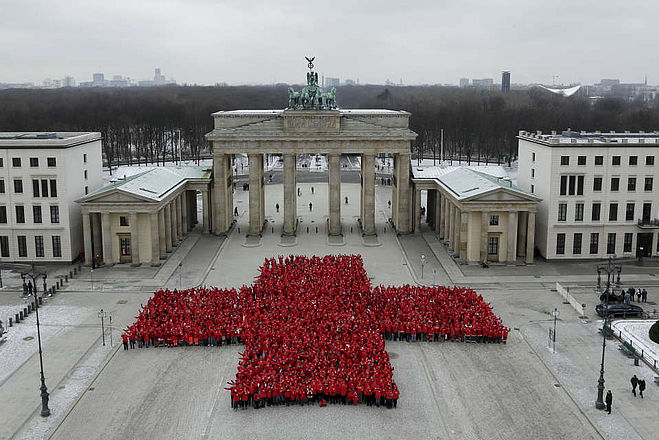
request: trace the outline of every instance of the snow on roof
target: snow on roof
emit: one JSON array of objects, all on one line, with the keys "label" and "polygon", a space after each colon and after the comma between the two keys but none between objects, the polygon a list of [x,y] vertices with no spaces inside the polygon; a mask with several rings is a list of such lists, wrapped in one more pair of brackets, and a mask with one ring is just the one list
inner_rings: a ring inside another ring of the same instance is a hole
[{"label": "snow on roof", "polygon": [[100,195],[111,191],[117,189],[123,192],[137,195],[155,201],[159,201],[165,198],[169,194],[172,189],[189,180],[195,180],[210,181],[210,176],[213,168],[208,167],[188,166],[186,167],[153,167],[145,169],[138,173],[124,178],[91,193],[80,199],[81,202],[88,201]]}]

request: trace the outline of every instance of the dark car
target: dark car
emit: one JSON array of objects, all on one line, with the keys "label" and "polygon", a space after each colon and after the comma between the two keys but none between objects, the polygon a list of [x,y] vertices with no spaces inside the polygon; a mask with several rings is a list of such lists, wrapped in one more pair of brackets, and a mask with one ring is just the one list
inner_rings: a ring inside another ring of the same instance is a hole
[{"label": "dark car", "polygon": [[605,309],[605,304],[599,304],[594,308],[600,317],[604,317],[604,316],[608,308],[608,317],[644,317],[644,312],[642,308],[638,306],[630,304],[613,304],[609,303]]}]

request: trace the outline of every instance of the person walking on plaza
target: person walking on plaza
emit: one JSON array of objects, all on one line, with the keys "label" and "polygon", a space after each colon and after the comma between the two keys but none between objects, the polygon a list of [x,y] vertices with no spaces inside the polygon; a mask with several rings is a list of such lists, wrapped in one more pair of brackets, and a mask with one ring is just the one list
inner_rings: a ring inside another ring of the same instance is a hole
[{"label": "person walking on plaza", "polygon": [[128,335],[125,333],[122,334],[122,339],[124,350],[128,350]]},{"label": "person walking on plaza", "polygon": [[631,298],[631,296],[629,292],[626,292],[624,295],[624,303],[626,304],[630,304]]},{"label": "person walking on plaza", "polygon": [[636,388],[638,384],[638,379],[636,375],[633,375],[632,379],[631,377],[632,392],[633,396],[636,396]]},{"label": "person walking on plaza", "polygon": [[646,288],[643,288],[642,291],[642,302],[647,302],[647,292]]},{"label": "person walking on plaza", "polygon": [[640,397],[643,398],[643,391],[644,391],[646,387],[646,383],[644,379],[640,379],[638,382],[639,392]]},{"label": "person walking on plaza", "polygon": [[276,211],[278,214],[279,210],[279,205],[277,202],[276,207]]},{"label": "person walking on plaza", "polygon": [[301,196],[301,190],[298,186],[297,193],[298,191],[298,196]]},{"label": "person walking on plaza", "polygon": [[234,216],[238,216],[238,210],[236,206],[234,209]]},{"label": "person walking on plaza", "polygon": [[312,196],[314,193],[314,188],[312,185],[311,190]]},{"label": "person walking on plaza", "polygon": [[312,211],[312,204],[310,201],[309,206],[309,210]]},{"label": "person walking on plaza", "polygon": [[637,302],[641,303],[641,298],[642,292],[640,288],[638,289],[636,289],[637,298]]},{"label": "person walking on plaza", "polygon": [[608,414],[611,414],[612,399],[612,394],[611,390],[608,390],[605,398],[606,408]]}]

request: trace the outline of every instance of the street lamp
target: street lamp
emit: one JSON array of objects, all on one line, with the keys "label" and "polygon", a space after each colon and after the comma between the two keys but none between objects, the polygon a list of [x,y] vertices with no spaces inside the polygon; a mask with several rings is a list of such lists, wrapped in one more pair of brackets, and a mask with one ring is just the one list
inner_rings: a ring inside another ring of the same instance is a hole
[{"label": "street lamp", "polygon": [[552,315],[554,319],[554,327],[552,335],[553,349],[554,354],[555,352],[556,332],[556,327],[557,319],[560,315],[560,312],[556,307],[552,313]]},{"label": "street lamp", "polygon": [[107,311],[106,313],[102,308],[97,314],[100,319],[101,319],[102,331],[102,343],[104,347],[105,345],[105,340],[104,323],[104,319],[107,315]]},{"label": "street lamp", "polygon": [[39,277],[42,277],[44,281],[44,286],[46,286],[46,274],[42,272],[35,272],[34,263],[32,263],[31,272],[22,272],[21,275],[23,282],[24,295],[26,299],[30,295],[25,295],[27,288],[25,281],[26,277],[32,279],[35,288],[34,292],[36,320],[38,339],[38,343],[40,367],[40,376],[41,384],[40,388],[41,392],[42,408],[40,414],[43,417],[48,417],[51,413],[48,405],[49,399],[49,395],[45,381],[43,366],[42,348],[40,334],[39,305],[36,288],[37,284],[36,282]]},{"label": "street lamp", "polygon": [[[597,286],[594,291],[601,297],[602,293],[604,294],[604,319],[602,332],[603,336],[602,351],[600,374],[597,387],[598,391],[595,405],[597,409],[604,409],[606,406],[603,400],[604,386],[604,366],[605,354],[608,317],[608,307],[609,297],[611,293],[611,287],[614,283],[615,276],[615,286],[613,290],[616,295],[620,293],[620,278],[621,266],[613,263],[613,257],[609,257],[607,264],[598,266],[597,271],[598,275],[597,280]],[[607,273],[606,287],[603,292],[601,285],[601,276],[602,272]]]},{"label": "street lamp", "polygon": [[421,257],[421,277],[423,280],[423,275],[424,267],[426,260],[426,258],[425,254],[422,254]]}]

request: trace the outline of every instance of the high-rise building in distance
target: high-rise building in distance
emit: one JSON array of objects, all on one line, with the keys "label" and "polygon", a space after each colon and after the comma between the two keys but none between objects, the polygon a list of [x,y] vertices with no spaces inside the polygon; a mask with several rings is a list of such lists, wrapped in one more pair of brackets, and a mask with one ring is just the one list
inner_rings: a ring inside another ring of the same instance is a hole
[{"label": "high-rise building in distance", "polygon": [[504,71],[502,72],[501,91],[505,93],[510,91],[510,72],[508,71]]}]

